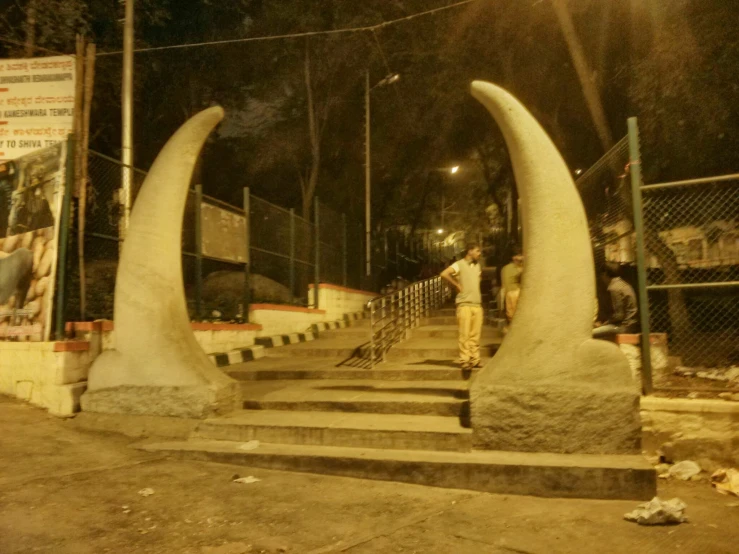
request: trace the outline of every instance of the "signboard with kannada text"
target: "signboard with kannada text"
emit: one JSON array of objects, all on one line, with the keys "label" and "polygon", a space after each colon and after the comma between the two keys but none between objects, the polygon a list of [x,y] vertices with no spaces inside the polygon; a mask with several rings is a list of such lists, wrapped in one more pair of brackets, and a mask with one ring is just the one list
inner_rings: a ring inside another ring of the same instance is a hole
[{"label": "signboard with kannada text", "polygon": [[18,59],[0,59],[0,161],[16,159],[33,151],[51,146],[63,141],[73,131],[75,103],[75,58],[71,56]]}]

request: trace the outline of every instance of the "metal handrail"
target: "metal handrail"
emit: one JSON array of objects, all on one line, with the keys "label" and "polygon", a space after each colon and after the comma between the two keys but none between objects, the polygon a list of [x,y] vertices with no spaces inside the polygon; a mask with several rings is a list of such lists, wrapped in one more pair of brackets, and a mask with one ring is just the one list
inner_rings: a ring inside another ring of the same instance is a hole
[{"label": "metal handrail", "polygon": [[429,317],[431,310],[439,308],[451,295],[449,288],[445,286],[439,276],[413,283],[404,288],[374,299],[369,302],[370,322],[369,363],[371,367],[378,363],[386,360],[387,352],[396,344],[408,338],[412,329],[420,325],[422,317]]}]

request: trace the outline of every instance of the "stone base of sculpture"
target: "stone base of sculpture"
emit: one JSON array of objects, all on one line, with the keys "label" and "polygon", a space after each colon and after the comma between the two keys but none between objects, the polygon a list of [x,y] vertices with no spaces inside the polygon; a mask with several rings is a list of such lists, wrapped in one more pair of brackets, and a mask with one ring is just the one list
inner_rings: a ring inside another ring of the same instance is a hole
[{"label": "stone base of sculpture", "polygon": [[634,462],[634,467],[644,465],[634,454],[639,454],[641,431],[638,390],[633,381],[627,360],[614,344],[591,339],[596,292],[596,274],[587,217],[569,169],[545,131],[519,101],[503,89],[489,83],[474,82],[471,93],[484,105],[499,124],[508,148],[521,200],[525,261],[520,298],[510,330],[496,355],[478,374],[470,389],[470,407],[474,446],[481,450],[511,451],[565,454],[625,455]]},{"label": "stone base of sculpture", "polygon": [[639,395],[634,390],[602,390],[599,386],[576,385],[540,385],[477,387],[470,401],[473,407],[474,448],[479,449],[536,452],[594,454],[636,454],[640,452],[641,426],[639,415]]},{"label": "stone base of sculpture", "polygon": [[200,419],[225,414],[241,407],[238,384],[218,389],[209,389],[203,386],[174,387],[138,386],[124,386],[87,392],[82,397],[81,402],[83,411],[127,415],[145,415]]}]

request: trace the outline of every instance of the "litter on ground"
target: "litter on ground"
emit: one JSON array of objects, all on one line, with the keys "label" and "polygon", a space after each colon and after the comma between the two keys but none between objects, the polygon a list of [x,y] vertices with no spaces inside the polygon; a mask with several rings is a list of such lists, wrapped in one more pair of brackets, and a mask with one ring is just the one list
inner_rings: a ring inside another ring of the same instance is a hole
[{"label": "litter on ground", "polygon": [[261,479],[259,479],[253,476],[246,476],[248,477],[238,478],[233,480],[233,482],[237,483],[248,484],[255,483],[261,481]]},{"label": "litter on ground", "polygon": [[655,496],[651,501],[640,505],[633,511],[624,515],[624,519],[643,525],[659,525],[678,524],[687,521],[684,511],[687,507],[685,503],[678,498],[674,498],[670,500],[664,501]]},{"label": "litter on ground", "polygon": [[739,496],[739,470],[732,468],[728,469],[720,469],[714,472],[711,477],[711,483],[718,492],[722,494]]}]

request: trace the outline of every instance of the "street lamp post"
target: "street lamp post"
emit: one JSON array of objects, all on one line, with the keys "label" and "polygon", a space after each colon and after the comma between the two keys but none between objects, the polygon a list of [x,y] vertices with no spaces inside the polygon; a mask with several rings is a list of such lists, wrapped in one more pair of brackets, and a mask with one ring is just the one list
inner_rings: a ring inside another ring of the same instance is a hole
[{"label": "street lamp post", "polygon": [[370,78],[369,69],[367,69],[365,75],[365,247],[366,275],[368,278],[371,274],[371,167],[370,163],[371,157],[371,148],[370,141],[371,137],[370,130]]},{"label": "street lamp post", "polygon": [[400,79],[400,75],[396,73],[387,76],[373,87],[370,86],[370,74],[368,68],[365,73],[365,244],[366,276],[371,276],[371,166],[371,147],[370,143],[371,139],[370,110],[370,94],[373,89],[395,83]]},{"label": "street lamp post", "polygon": [[[445,210],[446,212],[445,203],[445,190],[444,183],[442,180],[441,201],[441,228],[443,229],[445,225]],[[449,168],[449,174],[455,175],[459,171],[460,167],[459,165]]]}]

